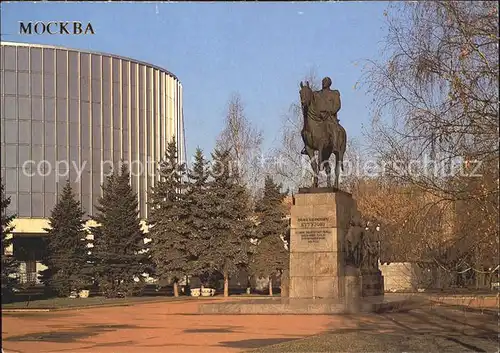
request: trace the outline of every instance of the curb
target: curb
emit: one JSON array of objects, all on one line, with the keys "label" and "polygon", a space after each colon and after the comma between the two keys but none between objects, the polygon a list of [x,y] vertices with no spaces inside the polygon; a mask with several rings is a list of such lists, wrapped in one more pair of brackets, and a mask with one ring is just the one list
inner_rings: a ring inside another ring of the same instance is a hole
[{"label": "curb", "polygon": [[79,310],[100,308],[111,307],[129,306],[139,304],[144,304],[164,302],[173,302],[171,303],[180,302],[188,299],[183,298],[172,300],[173,299],[165,300],[167,299],[149,300],[132,302],[116,303],[106,303],[93,305],[81,306],[68,307],[54,308],[7,308],[1,310],[2,313],[17,312],[53,312],[58,311]]},{"label": "curb", "polygon": [[[128,306],[139,304],[144,304],[164,302],[174,303],[194,301],[217,300],[238,299],[238,297],[209,296],[205,297],[195,297],[188,296],[175,299],[170,297],[159,299],[148,300],[131,302],[115,303],[107,303],[83,306],[66,307],[56,308],[2,308],[1,313],[28,312],[53,312],[57,311],[80,310],[99,308],[111,307]],[[268,299],[273,297],[265,297],[267,296],[257,297],[257,298],[249,296],[250,297],[239,297],[242,299]]]},{"label": "curb", "polygon": [[17,312],[48,312],[54,310],[52,309],[2,309],[2,313]]}]

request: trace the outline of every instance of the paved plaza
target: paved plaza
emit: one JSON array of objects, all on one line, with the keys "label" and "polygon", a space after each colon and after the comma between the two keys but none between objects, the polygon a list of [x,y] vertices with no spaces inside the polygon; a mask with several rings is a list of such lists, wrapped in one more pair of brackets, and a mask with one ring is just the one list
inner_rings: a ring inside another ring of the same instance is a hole
[{"label": "paved plaza", "polygon": [[188,300],[184,302],[170,302],[139,304],[133,306],[98,308],[49,312],[11,313],[3,315],[3,346],[6,353],[17,352],[27,353],[34,352],[97,352],[101,353],[122,352],[218,352],[238,352],[250,349],[305,337],[323,332],[335,327],[356,327],[352,321],[340,316],[284,316],[200,315],[196,314],[199,303],[206,303],[208,300]]},{"label": "paved plaza", "polygon": [[[442,348],[441,340],[445,341],[453,350],[494,352],[498,341],[497,312],[490,310],[465,312],[454,307],[426,307],[403,313],[370,314],[353,316],[345,315],[198,315],[197,311],[199,303],[218,302],[224,299],[191,300],[186,301],[149,303],[118,307],[106,307],[46,312],[25,312],[3,313],[2,324],[3,349],[6,353],[57,352],[87,353],[136,352],[158,353],[163,352],[211,352],[215,353],[247,351],[257,349],[261,351],[292,351],[289,345],[294,345],[293,352],[335,352],[380,350],[413,348],[421,342],[430,343],[434,340]],[[318,339],[309,336],[320,335]],[[270,345],[278,346],[265,348]]]}]

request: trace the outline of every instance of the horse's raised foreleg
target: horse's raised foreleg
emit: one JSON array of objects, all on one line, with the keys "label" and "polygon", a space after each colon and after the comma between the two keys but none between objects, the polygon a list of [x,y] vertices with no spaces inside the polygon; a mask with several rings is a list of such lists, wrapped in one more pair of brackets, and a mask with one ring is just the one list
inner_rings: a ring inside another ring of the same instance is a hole
[{"label": "horse's raised foreleg", "polygon": [[329,159],[332,153],[332,149],[330,148],[325,148],[320,151],[320,161],[321,165],[324,169],[327,177],[327,187],[331,187],[331,166],[329,162]]},{"label": "horse's raised foreleg", "polygon": [[307,154],[309,157],[313,174],[313,186],[314,188],[318,187],[318,178],[319,170],[315,155],[315,150],[312,148],[306,145],[306,150]]},{"label": "horse's raised foreleg", "polygon": [[341,164],[342,162],[339,156],[339,154],[338,152],[334,152],[335,158],[335,175],[334,184],[334,188],[338,189],[339,187],[339,177]]}]

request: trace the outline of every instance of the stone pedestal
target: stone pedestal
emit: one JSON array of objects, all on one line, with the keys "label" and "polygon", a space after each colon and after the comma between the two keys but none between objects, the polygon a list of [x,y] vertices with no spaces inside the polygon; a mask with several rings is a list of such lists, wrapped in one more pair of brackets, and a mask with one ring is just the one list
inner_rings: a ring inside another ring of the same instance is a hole
[{"label": "stone pedestal", "polygon": [[287,298],[288,296],[289,298],[289,271],[287,270],[285,270],[282,275],[281,278],[281,297]]},{"label": "stone pedestal", "polygon": [[352,210],[356,208],[356,204],[351,194],[329,188],[316,188],[312,189],[301,189],[295,196],[291,211],[290,265],[289,274],[289,298],[328,298],[339,299],[344,297],[344,237],[348,228]]},{"label": "stone pedestal", "polygon": [[344,253],[345,238],[357,204],[350,194],[328,188],[316,188],[314,189],[300,189],[294,200],[291,211],[290,264],[288,274],[285,270],[282,279],[282,298],[243,300],[228,302],[201,304],[198,309],[200,313],[211,314],[335,314],[367,312],[380,312],[388,310],[406,310],[413,303],[404,298],[394,298],[390,300],[383,296],[383,278],[377,268],[365,269],[345,264]]},{"label": "stone pedestal", "polygon": [[361,284],[362,279],[361,272],[358,268],[350,266],[346,266],[345,271],[345,275],[344,279],[345,283],[345,296],[344,300],[345,304],[345,312],[353,314],[358,313],[362,310],[361,299],[362,295]]}]

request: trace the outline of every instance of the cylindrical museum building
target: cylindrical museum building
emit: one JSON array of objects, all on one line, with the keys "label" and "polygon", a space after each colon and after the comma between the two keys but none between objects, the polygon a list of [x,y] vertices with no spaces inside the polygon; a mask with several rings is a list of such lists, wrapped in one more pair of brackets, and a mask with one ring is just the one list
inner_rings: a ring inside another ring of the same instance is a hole
[{"label": "cylindrical museum building", "polygon": [[92,216],[98,198],[101,194],[101,185],[112,168],[123,162],[129,165],[132,187],[137,193],[141,218],[147,218],[148,191],[158,177],[155,168],[164,155],[167,142],[176,138],[180,160],[185,160],[185,151],[182,106],[182,85],[174,74],[155,65],[116,55],[43,45],[1,42],[0,62],[1,122],[1,179],[11,203],[8,212],[16,215],[14,237],[27,238],[40,237],[66,180],[70,180],[73,190],[86,213]]}]

